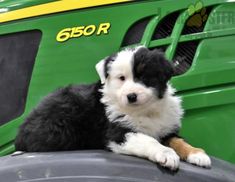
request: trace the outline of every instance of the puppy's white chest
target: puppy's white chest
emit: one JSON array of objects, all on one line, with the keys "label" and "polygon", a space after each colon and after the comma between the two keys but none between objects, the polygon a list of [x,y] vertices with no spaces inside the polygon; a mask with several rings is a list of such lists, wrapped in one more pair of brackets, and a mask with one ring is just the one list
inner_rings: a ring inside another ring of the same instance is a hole
[{"label": "puppy's white chest", "polygon": [[170,121],[160,117],[161,118],[152,117],[154,118],[148,117],[139,117],[137,118],[133,118],[132,123],[136,126],[134,126],[136,130],[142,133],[146,134],[155,138],[160,138],[172,132],[177,128],[181,126],[180,125],[176,120]]}]

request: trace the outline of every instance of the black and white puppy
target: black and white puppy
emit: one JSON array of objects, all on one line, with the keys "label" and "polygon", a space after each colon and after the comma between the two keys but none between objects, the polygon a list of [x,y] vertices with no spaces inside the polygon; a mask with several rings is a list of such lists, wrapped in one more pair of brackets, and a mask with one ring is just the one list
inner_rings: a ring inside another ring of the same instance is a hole
[{"label": "black and white puppy", "polygon": [[127,49],[113,55],[101,61],[96,65],[96,69],[100,77],[101,81],[94,84],[77,86],[73,85],[64,88],[60,88],[43,99],[39,105],[34,109],[21,126],[15,142],[16,150],[34,152],[88,149],[107,149],[117,153],[131,155],[146,158],[163,166],[174,170],[178,168],[180,158],[194,164],[208,168],[211,164],[210,158],[206,155],[202,149],[195,148],[188,144],[177,135],[181,126],[181,118],[183,114],[180,97],[174,96],[174,89],[167,83],[174,73],[173,66],[165,59],[164,54],[156,50],[149,50],[144,47],[138,47],[133,49]]}]

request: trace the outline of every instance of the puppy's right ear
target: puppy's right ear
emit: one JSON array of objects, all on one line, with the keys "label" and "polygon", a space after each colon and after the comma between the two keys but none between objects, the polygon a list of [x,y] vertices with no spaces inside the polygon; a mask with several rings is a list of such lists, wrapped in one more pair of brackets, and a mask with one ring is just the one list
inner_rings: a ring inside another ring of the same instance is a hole
[{"label": "puppy's right ear", "polygon": [[105,63],[106,59],[105,59],[101,60],[101,61],[97,63],[95,67],[98,74],[100,78],[102,84],[106,83],[105,82],[105,78],[106,80],[105,75]]},{"label": "puppy's right ear", "polygon": [[115,60],[116,54],[114,54],[110,56],[105,58],[96,64],[96,70],[100,78],[102,84],[104,84],[109,74],[109,70],[112,62]]}]

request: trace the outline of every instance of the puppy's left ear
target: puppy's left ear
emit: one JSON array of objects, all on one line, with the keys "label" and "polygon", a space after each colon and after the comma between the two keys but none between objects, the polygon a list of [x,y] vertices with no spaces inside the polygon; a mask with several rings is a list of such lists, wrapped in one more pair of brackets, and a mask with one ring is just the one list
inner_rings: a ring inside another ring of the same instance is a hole
[{"label": "puppy's left ear", "polygon": [[106,83],[105,82],[105,60],[107,59],[105,59],[101,60],[101,61],[97,63],[95,67],[98,74],[100,78],[102,84]]},{"label": "puppy's left ear", "polygon": [[160,69],[159,74],[161,75],[157,75],[162,79],[160,80],[166,83],[174,76],[175,72],[175,68],[172,62],[168,60],[165,56],[165,53],[157,49],[155,49],[151,51],[151,53],[154,58],[156,63]]}]

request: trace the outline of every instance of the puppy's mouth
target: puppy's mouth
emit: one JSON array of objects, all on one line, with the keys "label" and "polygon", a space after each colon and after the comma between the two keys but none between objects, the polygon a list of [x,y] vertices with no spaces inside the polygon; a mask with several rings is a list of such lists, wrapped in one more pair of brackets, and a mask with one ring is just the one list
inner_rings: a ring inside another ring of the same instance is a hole
[{"label": "puppy's mouth", "polygon": [[130,106],[137,107],[138,106],[142,106],[144,104],[136,102],[134,103],[129,103],[128,101],[127,105]]}]

